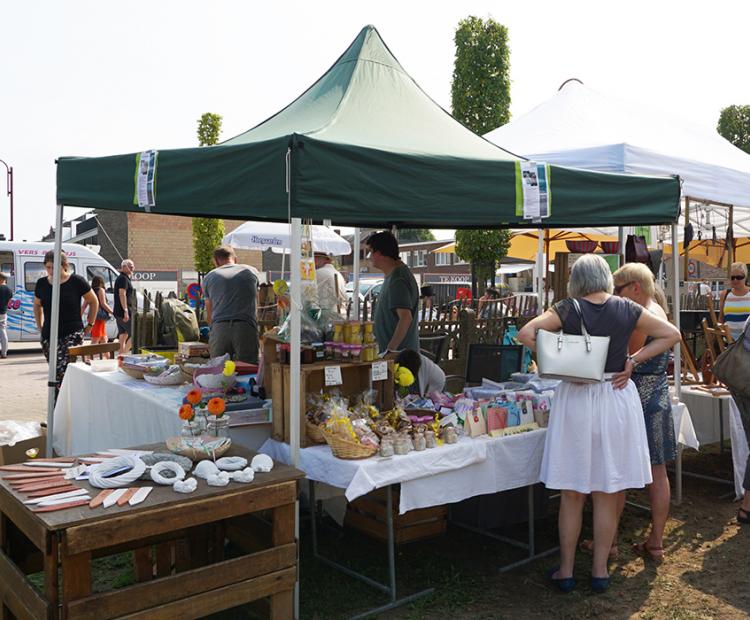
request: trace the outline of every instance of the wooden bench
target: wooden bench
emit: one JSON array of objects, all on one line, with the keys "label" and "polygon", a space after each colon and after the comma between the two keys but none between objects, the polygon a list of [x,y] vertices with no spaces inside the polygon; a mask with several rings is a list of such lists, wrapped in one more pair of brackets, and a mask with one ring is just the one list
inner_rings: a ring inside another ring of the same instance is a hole
[{"label": "wooden bench", "polygon": [[79,357],[83,359],[113,359],[115,358],[120,346],[118,342],[112,342],[103,344],[85,345],[70,347],[68,351],[69,355],[69,361],[73,363],[77,361]]}]

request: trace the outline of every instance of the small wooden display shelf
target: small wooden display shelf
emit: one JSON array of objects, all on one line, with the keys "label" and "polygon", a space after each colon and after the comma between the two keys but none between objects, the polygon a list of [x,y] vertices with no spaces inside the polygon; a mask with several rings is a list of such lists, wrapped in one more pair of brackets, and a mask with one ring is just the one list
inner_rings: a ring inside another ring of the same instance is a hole
[{"label": "small wooden display shelf", "polygon": [[[446,532],[448,511],[445,505],[413,510],[399,516],[399,508],[400,492],[394,488],[392,505],[395,543],[399,544],[411,542],[442,535]],[[345,525],[379,540],[387,541],[388,535],[386,520],[386,498],[384,489],[378,489],[349,503],[345,519]]]},{"label": "small wooden display shelf", "polygon": [[[328,361],[301,365],[300,398],[300,446],[305,447],[312,444],[306,433],[306,399],[308,393],[330,392],[335,389],[342,395],[349,397],[354,396],[371,387],[376,391],[375,406],[382,411],[393,409],[394,389],[393,361],[388,361],[388,376],[386,380],[373,382],[371,376],[373,362],[351,363],[336,361]],[[270,370],[272,375],[273,428],[272,435],[274,439],[288,443],[290,439],[290,404],[289,400],[290,388],[290,365],[273,363]],[[338,386],[325,387],[325,367],[336,366],[341,367],[342,384]]]},{"label": "small wooden display shelf", "polygon": [[[156,486],[143,504],[94,510],[86,506],[48,513],[33,513],[5,481],[0,480],[0,619],[77,618],[196,618],[267,597],[271,619],[287,619],[293,616],[293,594],[297,571],[297,542],[295,538],[295,505],[298,481],[304,473],[277,463],[271,472],[257,475],[251,484],[230,483],[227,487],[209,487],[202,480],[195,493],[179,495],[170,488]],[[92,593],[92,558],[134,550],[136,585],[99,593]],[[251,552],[231,559],[224,559],[225,542],[239,522],[246,534],[249,514],[268,510],[272,525],[269,538]],[[44,594],[37,593],[25,574],[44,570]],[[228,454],[251,459],[254,453],[234,445]],[[85,481],[75,483],[97,494]],[[163,445],[145,448],[166,450]]]}]

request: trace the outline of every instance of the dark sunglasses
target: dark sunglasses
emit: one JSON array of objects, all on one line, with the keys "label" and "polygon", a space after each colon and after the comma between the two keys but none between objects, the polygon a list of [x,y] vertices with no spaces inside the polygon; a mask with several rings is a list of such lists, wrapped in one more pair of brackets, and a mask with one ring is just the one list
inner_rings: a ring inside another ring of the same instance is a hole
[{"label": "dark sunglasses", "polygon": [[744,275],[733,275],[729,278],[732,280],[744,280],[746,279]]},{"label": "dark sunglasses", "polygon": [[631,285],[635,283],[635,281],[631,281],[627,283],[619,286],[614,287],[614,292],[617,296],[618,295],[626,288]]}]

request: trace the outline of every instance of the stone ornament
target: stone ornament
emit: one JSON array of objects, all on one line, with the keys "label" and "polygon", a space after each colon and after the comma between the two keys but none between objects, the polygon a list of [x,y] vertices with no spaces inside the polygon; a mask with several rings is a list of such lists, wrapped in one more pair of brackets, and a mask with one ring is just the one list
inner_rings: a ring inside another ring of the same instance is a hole
[{"label": "stone ornament", "polygon": [[176,481],[173,485],[173,489],[175,492],[188,494],[193,492],[197,489],[198,483],[195,478],[191,477],[184,480],[180,480]]},{"label": "stone ornament", "polygon": [[193,472],[194,475],[199,478],[206,479],[206,480],[211,476],[219,474],[220,470],[213,461],[209,460],[203,460],[198,463],[195,468]]},{"label": "stone ornament", "polygon": [[244,469],[247,465],[248,461],[243,457],[223,457],[218,459],[215,463],[219,470],[228,471],[238,471]]},{"label": "stone ornament", "polygon": [[169,461],[163,461],[155,463],[151,468],[150,475],[152,480],[159,485],[171,486],[177,481],[182,481],[185,477],[186,473],[182,466],[175,462]]},{"label": "stone ornament", "polygon": [[258,454],[252,459],[251,466],[255,473],[266,473],[270,472],[273,468],[273,460],[268,455],[262,454]]}]

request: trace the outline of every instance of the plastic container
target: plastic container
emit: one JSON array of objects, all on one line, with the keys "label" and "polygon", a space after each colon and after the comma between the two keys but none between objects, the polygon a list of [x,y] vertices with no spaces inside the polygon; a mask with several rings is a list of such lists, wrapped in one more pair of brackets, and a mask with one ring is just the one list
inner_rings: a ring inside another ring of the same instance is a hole
[{"label": "plastic container", "polygon": [[344,341],[343,334],[343,330],[344,324],[341,322],[335,322],[333,325],[333,341],[338,343]]},{"label": "plastic container", "polygon": [[324,356],[326,360],[334,360],[334,349],[335,343],[332,341],[328,341],[324,343]]},{"label": "plastic container", "polygon": [[90,365],[92,372],[110,372],[118,370],[118,360],[114,359],[103,359],[99,360],[95,359],[90,360]]},{"label": "plastic container", "polygon": [[358,344],[349,344],[350,358],[350,362],[360,362],[361,360],[362,345]]},{"label": "plastic container", "polygon": [[351,345],[344,343],[340,344],[341,356],[341,362],[349,362],[351,358]]}]

